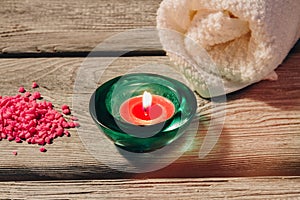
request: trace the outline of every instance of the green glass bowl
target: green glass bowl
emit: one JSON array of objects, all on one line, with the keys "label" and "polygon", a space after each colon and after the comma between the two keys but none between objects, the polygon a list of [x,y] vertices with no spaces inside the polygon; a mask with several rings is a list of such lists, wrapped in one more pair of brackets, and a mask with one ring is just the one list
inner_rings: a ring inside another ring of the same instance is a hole
[{"label": "green glass bowl", "polygon": [[[146,73],[134,73],[120,76],[110,80],[99,87],[96,90],[91,96],[89,108],[91,116],[97,125],[114,143],[116,145],[126,150],[133,152],[150,152],[168,145],[182,135],[192,120],[195,114],[197,106],[196,99],[193,92],[184,84],[176,80],[159,75]],[[142,95],[145,90],[152,94],[162,96],[168,99],[174,104],[175,110],[174,115],[165,121],[157,124],[143,126],[131,124],[122,119],[119,110],[122,103],[130,98],[137,96]]]}]

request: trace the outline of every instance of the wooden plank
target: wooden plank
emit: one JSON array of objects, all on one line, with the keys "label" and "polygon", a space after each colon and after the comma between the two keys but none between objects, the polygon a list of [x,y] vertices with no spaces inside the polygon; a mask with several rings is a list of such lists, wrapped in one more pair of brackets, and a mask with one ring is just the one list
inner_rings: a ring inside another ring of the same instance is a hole
[{"label": "wooden plank", "polygon": [[156,21],[156,12],[161,0],[145,0],[141,1],[127,0],[87,0],[79,0],[61,1],[57,0],[47,1],[33,0],[29,1],[15,0],[4,0],[0,2],[0,49],[2,53],[47,52],[64,52],[91,51],[94,47],[105,39],[114,34],[131,29],[155,27]]},{"label": "wooden plank", "polygon": [[[100,43],[118,33],[132,29],[148,28],[152,29],[156,27],[156,12],[162,0],[145,0],[141,1],[127,0],[71,0],[62,2],[58,0],[47,1],[35,0],[28,1],[16,0],[2,0],[0,3],[0,54],[41,53],[81,52],[89,52]],[[145,45],[151,44],[151,48],[155,50],[162,49],[158,39],[155,35],[152,41]],[[107,51],[117,49],[113,46]]]},{"label": "wooden plank", "polygon": [[[117,158],[117,154],[105,154],[105,148],[102,155],[106,159],[101,162],[93,157],[82,143],[77,132],[73,129],[71,138],[59,138],[51,145],[47,146],[48,153],[40,153],[37,146],[25,144],[18,144],[4,140],[0,141],[0,180],[34,180],[57,179],[109,178],[132,177],[136,178],[153,177],[217,177],[273,175],[300,175],[300,110],[299,106],[300,98],[300,71],[298,64],[300,60],[299,50],[291,54],[282,66],[278,68],[279,80],[275,82],[264,81],[229,95],[226,107],[227,114],[223,131],[216,145],[205,159],[199,159],[199,149],[207,132],[212,114],[212,102],[198,98],[201,114],[201,118],[198,132],[192,144],[181,157],[169,166],[158,171],[140,174],[134,174],[116,171],[105,165],[107,160],[114,160],[116,166],[125,168],[127,164]],[[64,103],[71,104],[74,93],[73,87],[78,70],[84,59],[80,58],[29,58],[25,59],[0,59],[0,95],[15,95],[20,84],[29,89],[32,81],[36,81],[41,85],[39,89],[46,100],[50,100],[58,107]],[[118,58],[105,72],[102,81],[127,72],[135,66],[143,66],[151,70],[146,64],[156,63],[170,65],[167,57],[135,57],[131,58]],[[89,116],[87,106],[73,111],[79,114],[80,122],[95,126]],[[97,58],[103,63],[107,62],[111,58]],[[81,93],[90,95],[89,87]],[[13,150],[19,151],[17,157],[12,154]],[[174,76],[169,71],[165,71],[170,76]],[[215,114],[222,111],[214,110]]]},{"label": "wooden plank", "polygon": [[0,183],[1,198],[8,199],[95,199],[117,199],[121,198],[128,199],[240,199],[298,199],[300,196],[300,177],[258,177],[256,178],[224,178],[202,179],[160,179],[138,180],[104,180],[82,181],[58,181],[36,182],[4,182]]}]

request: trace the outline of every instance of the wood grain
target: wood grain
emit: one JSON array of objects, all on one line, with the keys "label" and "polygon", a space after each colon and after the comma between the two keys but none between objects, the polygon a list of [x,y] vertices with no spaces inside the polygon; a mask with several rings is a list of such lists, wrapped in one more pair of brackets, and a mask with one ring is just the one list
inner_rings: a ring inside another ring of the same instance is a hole
[{"label": "wood grain", "polygon": [[47,52],[67,52],[90,51],[101,42],[107,38],[117,33],[131,29],[155,27],[156,19],[156,12],[161,0],[146,0],[142,1],[126,0],[121,1],[115,0],[79,0],[61,1],[57,0],[47,1],[33,0],[29,1],[15,0],[4,0],[0,2],[0,49],[2,53]]},{"label": "wood grain", "polygon": [[0,183],[1,199],[82,199],[86,198],[91,199],[177,199],[240,199],[246,200],[255,199],[299,199],[300,195],[300,177],[259,177],[255,178],[224,178],[202,179],[160,179],[138,180],[104,180],[82,181],[58,181],[36,182],[4,182]]},{"label": "wood grain", "polygon": [[[215,177],[283,175],[300,175],[300,96],[299,92],[300,86],[300,71],[298,64],[300,60],[299,51],[294,51],[278,69],[279,78],[277,82],[264,81],[227,96],[226,111],[227,113],[223,130],[217,144],[209,154],[203,159],[199,159],[199,150],[207,131],[213,113],[218,113],[223,110],[212,110],[212,103],[198,97],[199,111],[201,115],[199,129],[197,134],[192,144],[180,158],[166,168],[153,172],[138,174],[119,172],[103,164],[112,159],[117,167],[127,166],[121,160],[117,160],[115,154],[103,154],[104,160],[102,162],[94,158],[82,143],[76,131],[71,131],[73,137],[67,138],[59,138],[51,145],[46,146],[48,153],[40,153],[37,146],[25,144],[18,144],[4,140],[0,141],[0,180],[31,180],[64,179],[130,178],[161,177]],[[32,81],[37,81],[40,85],[39,90],[46,100],[52,101],[58,107],[64,103],[71,104],[74,97],[79,94],[74,93],[73,88],[78,71],[84,59],[80,58],[29,58],[25,59],[0,59],[0,95],[15,95],[20,84],[29,89]],[[110,78],[127,72],[135,66],[140,66],[152,71],[147,64],[171,65],[166,57],[135,57],[131,58],[118,58],[107,68],[98,84]],[[88,123],[95,126],[89,116],[87,107],[83,107],[73,112],[78,114],[81,123]],[[112,58],[98,58],[101,64],[106,62]],[[80,93],[90,95],[91,88],[88,88]],[[17,157],[12,154],[13,150],[19,151]],[[163,72],[163,66],[160,72],[172,74],[168,70]]]}]

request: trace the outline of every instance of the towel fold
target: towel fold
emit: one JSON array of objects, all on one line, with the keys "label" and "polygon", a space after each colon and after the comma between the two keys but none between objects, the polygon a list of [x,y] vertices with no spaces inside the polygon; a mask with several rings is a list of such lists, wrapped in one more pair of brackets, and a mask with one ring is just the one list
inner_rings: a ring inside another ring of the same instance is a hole
[{"label": "towel fold", "polygon": [[168,55],[178,68],[187,78],[198,93],[204,97],[209,97],[216,96],[232,92],[264,79],[276,80],[277,76],[274,71],[278,65],[280,65],[291,49],[300,37],[300,4],[299,0],[163,0],[157,14],[157,25],[161,42]]}]

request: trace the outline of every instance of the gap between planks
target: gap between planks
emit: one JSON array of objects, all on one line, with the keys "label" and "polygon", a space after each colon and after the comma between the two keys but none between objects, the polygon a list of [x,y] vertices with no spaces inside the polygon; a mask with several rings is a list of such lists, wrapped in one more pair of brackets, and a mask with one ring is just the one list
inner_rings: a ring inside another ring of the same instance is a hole
[{"label": "gap between planks", "polygon": [[0,54],[0,59],[3,58],[54,58],[70,58],[91,57],[141,57],[152,56],[150,57],[159,56],[166,56],[166,52],[162,50],[137,50],[135,51],[103,51],[83,52],[67,52],[47,53],[10,53]]}]

